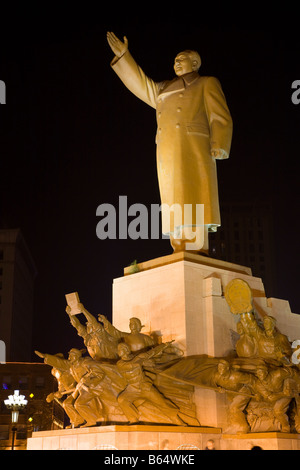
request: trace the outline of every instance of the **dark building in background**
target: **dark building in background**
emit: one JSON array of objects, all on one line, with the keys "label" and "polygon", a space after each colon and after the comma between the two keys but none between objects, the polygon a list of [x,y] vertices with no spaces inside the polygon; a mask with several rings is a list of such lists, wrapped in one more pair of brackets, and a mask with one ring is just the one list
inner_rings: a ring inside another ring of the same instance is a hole
[{"label": "dark building in background", "polygon": [[34,302],[34,283],[37,273],[35,265],[29,250],[19,229],[11,230],[2,229],[0,232],[0,340],[4,341],[6,348],[6,361],[29,361],[31,357],[32,330]]},{"label": "dark building in background", "polygon": [[43,363],[8,363],[0,365],[0,450],[7,450],[11,448],[12,438],[11,410],[7,409],[4,403],[8,396],[14,394],[14,390],[19,390],[20,394],[24,395],[28,403],[24,409],[20,411],[17,427],[15,444],[14,448],[17,450],[22,450],[26,449],[27,443],[27,438],[31,437],[32,432],[37,431],[56,429],[62,429],[64,426],[64,412],[62,407],[54,400],[47,404],[46,397],[57,390],[57,380],[52,376],[50,367]]},{"label": "dark building in background", "polygon": [[221,213],[222,225],[218,231],[210,236],[210,256],[227,261],[250,267],[254,276],[262,278],[267,296],[271,297],[275,291],[274,260],[274,225],[272,211],[272,207],[268,204],[259,203],[255,204],[247,203],[223,203],[221,206]]}]

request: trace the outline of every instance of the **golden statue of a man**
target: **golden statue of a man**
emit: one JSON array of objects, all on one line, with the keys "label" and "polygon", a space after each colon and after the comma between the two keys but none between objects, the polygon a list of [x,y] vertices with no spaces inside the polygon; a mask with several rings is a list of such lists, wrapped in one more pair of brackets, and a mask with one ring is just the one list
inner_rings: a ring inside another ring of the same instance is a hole
[{"label": "golden statue of a man", "polygon": [[[190,250],[187,244],[196,248],[190,251],[208,252],[208,231],[215,231],[220,224],[220,217],[216,163],[216,159],[224,159],[229,157],[232,134],[232,119],[219,81],[213,77],[199,75],[198,71],[201,65],[201,59],[198,52],[187,50],[180,53],[175,57],[174,69],[177,77],[170,81],[155,82],[145,74],[132,57],[128,49],[128,40],[124,36],[124,42],[118,39],[113,32],[109,32],[106,37],[115,56],[111,63],[113,69],[128,89],[147,104],[156,109],[158,126],[156,139],[157,147],[157,168],[162,210],[162,232],[169,235],[174,251]],[[203,205],[205,213],[198,217],[195,205]],[[184,216],[186,206],[192,209],[187,220]]]}]

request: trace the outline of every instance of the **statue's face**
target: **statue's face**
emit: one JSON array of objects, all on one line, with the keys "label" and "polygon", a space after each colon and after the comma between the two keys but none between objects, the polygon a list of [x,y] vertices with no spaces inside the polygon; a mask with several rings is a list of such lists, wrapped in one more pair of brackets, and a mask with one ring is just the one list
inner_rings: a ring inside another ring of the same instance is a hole
[{"label": "statue's face", "polygon": [[126,358],[131,355],[130,354],[131,352],[129,346],[125,343],[120,343],[118,346],[118,353],[119,357],[124,358]]},{"label": "statue's face", "polygon": [[268,375],[268,371],[265,369],[261,369],[261,368],[256,371],[256,374],[259,379],[259,380],[263,381],[267,376]]},{"label": "statue's face", "polygon": [[226,375],[229,371],[229,364],[224,363],[220,362],[218,365],[218,370],[221,375]]},{"label": "statue's face", "polygon": [[180,76],[191,72],[195,70],[192,59],[190,58],[189,54],[185,52],[180,52],[176,57],[174,63],[174,69],[177,76]]},{"label": "statue's face", "polygon": [[140,332],[141,330],[141,324],[137,319],[133,318],[131,318],[129,323],[129,327],[132,333]]},{"label": "statue's face", "polygon": [[70,351],[69,353],[69,357],[68,357],[71,362],[74,362],[79,359],[80,356],[81,358],[81,355],[79,351],[78,352],[74,351]]}]

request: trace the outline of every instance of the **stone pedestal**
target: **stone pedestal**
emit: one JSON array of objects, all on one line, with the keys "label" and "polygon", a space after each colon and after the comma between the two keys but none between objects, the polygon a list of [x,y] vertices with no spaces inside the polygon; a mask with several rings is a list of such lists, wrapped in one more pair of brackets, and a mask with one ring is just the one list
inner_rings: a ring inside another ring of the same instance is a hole
[{"label": "stone pedestal", "polygon": [[[131,267],[124,269],[124,277],[115,279],[113,285],[113,323],[119,330],[128,331],[129,317],[139,317],[144,327],[143,332],[160,337],[163,342],[174,340],[176,345],[183,350],[185,355],[206,354],[210,356],[225,356],[233,349],[231,330],[236,331],[236,324],[240,317],[231,313],[223,294],[226,286],[232,279],[239,278],[245,280],[252,289],[254,299],[253,303],[259,316],[270,315],[277,319],[278,328],[292,340],[300,338],[300,316],[291,313],[288,302],[276,299],[266,299],[262,279],[252,276],[250,268],[202,256],[185,253],[178,253],[135,265],[135,272],[131,273]],[[196,388],[195,393],[195,400],[197,408],[197,416],[202,426],[224,427],[226,423],[225,395],[206,389]]]},{"label": "stone pedestal", "polygon": [[207,440],[214,439],[217,448],[220,449],[221,429],[216,429],[193,427],[163,426],[149,425],[150,426],[138,425],[131,426],[117,425],[107,426],[49,431],[34,432],[31,438],[28,439],[27,450],[153,450],[201,450],[205,448]]},{"label": "stone pedestal", "polygon": [[258,446],[265,450],[300,450],[300,435],[298,434],[281,433],[275,432],[270,432],[268,433],[255,433],[232,435],[223,434],[220,443],[220,450],[250,450],[254,446]]},{"label": "stone pedestal", "polygon": [[84,428],[34,432],[27,442],[27,450],[105,450],[109,451],[120,450],[146,450],[151,451],[162,450],[166,451],[171,450],[185,451],[190,450],[203,450],[209,438],[214,441],[216,450],[250,450],[255,444],[265,450],[300,450],[300,435],[271,432],[267,433],[256,433],[233,435],[222,434],[221,428],[189,427],[145,425],[125,426],[119,425]]},{"label": "stone pedestal", "polygon": [[[252,276],[250,268],[201,256],[185,253],[179,253],[138,264],[133,268],[125,268],[123,277],[115,279],[113,283],[113,324],[120,330],[129,332],[129,318],[138,316],[144,326],[143,332],[157,336],[163,342],[174,340],[176,345],[181,348],[186,356],[204,354],[215,357],[228,355],[233,348],[231,330],[235,332],[240,317],[232,314],[224,297],[224,289],[231,280],[238,278],[245,280],[249,285],[253,294],[253,304],[259,317],[269,315],[276,318],[278,329],[292,341],[300,338],[300,316],[292,313],[287,301],[266,298],[262,280]],[[28,442],[28,449],[101,449],[138,450],[175,450],[181,446],[185,449],[192,448],[203,449],[207,440],[213,438],[217,449],[235,449],[248,450],[254,445],[258,445],[265,449],[300,449],[300,436],[295,434],[269,433],[257,433],[236,435],[221,434],[226,425],[226,394],[219,394],[212,390],[195,388],[195,401],[200,427],[159,426],[155,425],[143,426],[104,426],[88,428],[41,432],[36,432]]]}]

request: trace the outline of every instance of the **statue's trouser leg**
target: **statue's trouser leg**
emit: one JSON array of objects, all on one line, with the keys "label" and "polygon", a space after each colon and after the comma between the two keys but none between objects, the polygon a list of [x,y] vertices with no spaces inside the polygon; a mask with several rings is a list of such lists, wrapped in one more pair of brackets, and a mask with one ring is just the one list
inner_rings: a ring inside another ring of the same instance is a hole
[{"label": "statue's trouser leg", "polygon": [[242,395],[230,395],[228,394],[231,399],[231,403],[228,409],[228,419],[231,428],[234,428],[236,433],[245,433],[249,432],[250,428],[247,422],[246,417],[243,411],[244,411],[249,401],[249,397]]},{"label": "statue's trouser leg", "polygon": [[300,433],[300,396],[296,396],[295,399],[296,404],[295,419],[295,426],[297,433]]},{"label": "statue's trouser leg", "polygon": [[273,407],[275,417],[276,417],[279,422],[281,426],[281,432],[290,432],[290,427],[288,417],[286,413],[288,409],[291,399],[292,398],[288,397],[286,398],[282,398],[276,401]]},{"label": "statue's trouser leg", "polygon": [[126,390],[120,394],[118,398],[118,402],[124,413],[130,422],[137,422],[139,417],[139,413],[133,403],[136,399],[143,399],[157,406],[157,408],[162,410],[172,421],[175,424],[182,425],[183,422],[178,416],[179,409],[171,404],[169,405],[159,391],[152,387],[147,390],[135,393],[131,391],[126,393]]},{"label": "statue's trouser leg", "polygon": [[200,253],[208,254],[209,248],[208,227],[210,226],[206,225],[203,227],[195,227],[191,228],[192,232],[191,234],[187,229],[182,229],[181,238],[177,238],[170,234],[170,242],[174,252],[188,251],[194,253]]},{"label": "statue's trouser leg", "polygon": [[70,421],[75,427],[80,425],[84,423],[85,419],[75,410],[74,405],[74,398],[70,395],[65,399],[63,403],[63,407],[66,413],[70,419]]},{"label": "statue's trouser leg", "polygon": [[75,403],[75,408],[82,417],[84,418],[88,425],[95,425],[100,418],[99,411],[95,398],[91,393],[81,390],[80,394]]},{"label": "statue's trouser leg", "polygon": [[133,401],[138,398],[140,398],[140,394],[138,393],[128,392],[125,390],[118,396],[117,400],[123,412],[130,423],[134,423],[139,421],[139,413],[136,407],[134,406]]}]

